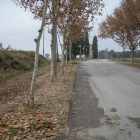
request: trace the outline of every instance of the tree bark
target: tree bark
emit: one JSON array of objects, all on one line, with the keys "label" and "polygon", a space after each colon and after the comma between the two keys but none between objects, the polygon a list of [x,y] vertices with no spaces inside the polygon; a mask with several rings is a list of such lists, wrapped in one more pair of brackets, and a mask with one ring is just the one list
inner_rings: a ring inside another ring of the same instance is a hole
[{"label": "tree bark", "polygon": [[68,39],[65,40],[67,40],[66,49],[66,70],[67,68],[67,53],[68,43]]},{"label": "tree bark", "polygon": [[61,67],[62,74],[64,74],[64,56],[65,44],[65,29],[63,32],[63,43],[62,54]]},{"label": "tree bark", "polygon": [[54,78],[57,79],[57,39],[56,26],[54,26],[54,42],[53,40],[54,46],[53,44],[54,48]]},{"label": "tree bark", "polygon": [[132,49],[131,54],[131,62],[132,66],[134,63],[133,58],[134,60],[134,51]]},{"label": "tree bark", "polygon": [[69,40],[69,67],[70,65],[70,38]]},{"label": "tree bark", "polygon": [[124,45],[123,47],[123,62],[124,60]]},{"label": "tree bark", "polygon": [[69,66],[71,66],[71,52],[72,44],[71,40],[69,40],[70,44],[69,49]]},{"label": "tree bark", "polygon": [[51,82],[53,82],[54,78],[54,26],[53,24],[52,30],[52,34],[51,47]]},{"label": "tree bark", "polygon": [[43,57],[44,55],[44,41],[45,31],[45,27],[43,30]]},{"label": "tree bark", "polygon": [[36,45],[35,61],[34,65],[34,69],[32,79],[30,93],[30,104],[31,108],[34,108],[34,96],[35,84],[35,80],[37,75],[38,65],[38,61],[39,49],[40,41],[42,34],[45,23],[45,18],[48,4],[48,0],[46,0],[44,9],[43,16],[42,20],[41,27],[38,32],[39,32],[39,34],[37,38],[35,39]]},{"label": "tree bark", "polygon": [[58,47],[58,41],[57,44],[57,62],[61,61],[59,59]]},{"label": "tree bark", "polygon": [[[56,65],[55,67],[56,61],[56,24],[55,23],[56,17],[53,21],[52,31],[52,35],[51,48],[51,82],[55,81],[54,80],[54,78],[58,77],[57,76],[56,72],[57,73]],[[54,15],[55,11],[55,1],[52,1],[52,7],[53,17],[55,17],[55,13]]]}]

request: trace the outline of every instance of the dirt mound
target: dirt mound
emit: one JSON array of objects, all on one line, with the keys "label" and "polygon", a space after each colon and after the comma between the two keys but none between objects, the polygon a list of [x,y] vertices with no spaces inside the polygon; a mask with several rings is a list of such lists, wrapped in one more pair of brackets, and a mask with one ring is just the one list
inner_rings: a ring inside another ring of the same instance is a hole
[{"label": "dirt mound", "polygon": [[[9,50],[4,49],[0,50],[0,73],[4,73],[11,72],[17,70],[21,70],[26,71],[32,69],[34,66],[35,52],[31,51],[23,51]],[[41,55],[39,55],[39,65],[41,65],[46,63],[49,61],[46,58]]]}]

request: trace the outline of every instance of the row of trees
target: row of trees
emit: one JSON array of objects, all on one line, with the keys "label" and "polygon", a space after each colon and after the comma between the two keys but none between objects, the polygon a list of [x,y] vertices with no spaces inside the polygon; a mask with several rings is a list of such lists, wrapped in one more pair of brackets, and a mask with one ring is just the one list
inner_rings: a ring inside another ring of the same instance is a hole
[{"label": "row of trees", "polygon": [[[42,20],[41,28],[37,31],[39,32],[38,37],[34,40],[36,43],[36,51],[34,69],[32,79],[30,95],[30,104],[33,109],[34,105],[34,99],[35,79],[37,74],[38,64],[38,58],[40,39],[41,38],[44,26],[47,28],[49,33],[51,33],[52,37],[51,46],[51,81],[52,81],[57,78],[57,56],[59,55],[56,55],[58,51],[57,38],[57,34],[61,35],[63,38],[62,51],[62,55],[61,70],[63,75],[64,73],[64,52],[68,50],[68,44],[69,46],[69,58],[71,63],[71,55],[72,43],[84,37],[85,34],[90,31],[93,27],[94,26],[89,26],[89,22],[93,21],[96,14],[102,15],[101,14],[100,10],[102,9],[104,5],[103,0],[76,0],[78,1],[72,0],[12,0],[14,3],[19,5],[26,10],[27,9],[28,9],[34,14],[34,18]],[[66,58],[66,66],[67,64],[67,57]],[[67,51],[66,54],[67,55]]]},{"label": "row of trees", "polygon": [[[131,58],[131,52],[130,51],[118,52],[113,51],[115,50],[110,50],[110,52],[107,48],[104,50],[100,50],[99,53],[99,59],[103,59],[118,58],[124,58],[122,57],[127,58]],[[140,58],[140,50],[138,50],[134,52],[134,57],[136,58]]]},{"label": "row of trees", "polygon": [[[81,39],[77,41],[72,44],[72,49],[73,59],[75,59],[77,54],[78,55],[79,55],[81,50],[81,54],[85,54],[87,58],[90,52],[90,48],[89,37],[88,32],[87,32],[84,37],[84,38]],[[95,36],[93,37],[92,48],[92,52],[91,52],[93,56],[93,59],[97,59],[98,57],[98,43],[97,36]],[[81,47],[82,48],[79,47],[80,45]]]},{"label": "row of trees", "polygon": [[[88,33],[87,31],[84,35],[84,37],[72,43],[72,52],[74,60],[76,57],[76,55],[80,55],[80,51],[81,49],[81,54],[87,54],[85,53],[89,54],[89,40],[88,36],[89,38]],[[81,47],[82,48],[79,47],[80,45]]]},{"label": "row of trees", "polygon": [[[137,50],[140,45],[140,1],[138,0],[122,0],[119,7],[114,9],[114,10],[113,14],[107,16],[105,20],[101,23],[99,25],[99,30],[100,32],[99,37],[104,39],[109,38],[111,38],[120,45],[121,45],[123,49],[123,53],[125,48],[129,49],[131,53],[131,63],[133,64],[134,51]],[[124,57],[124,52],[123,54],[123,59]]]}]

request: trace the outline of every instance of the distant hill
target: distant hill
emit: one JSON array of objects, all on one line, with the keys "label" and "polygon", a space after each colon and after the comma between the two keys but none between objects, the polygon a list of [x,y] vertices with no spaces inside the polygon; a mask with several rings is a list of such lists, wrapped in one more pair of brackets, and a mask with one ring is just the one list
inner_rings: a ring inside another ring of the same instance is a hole
[{"label": "distant hill", "polygon": [[[16,70],[22,70],[26,71],[32,69],[33,69],[34,65],[35,56],[35,52],[31,51],[21,51],[11,50],[1,49],[0,52],[0,73],[4,73],[9,72]],[[41,55],[39,55],[39,66],[45,64],[45,63],[49,63],[50,61],[46,59],[46,58]]]}]

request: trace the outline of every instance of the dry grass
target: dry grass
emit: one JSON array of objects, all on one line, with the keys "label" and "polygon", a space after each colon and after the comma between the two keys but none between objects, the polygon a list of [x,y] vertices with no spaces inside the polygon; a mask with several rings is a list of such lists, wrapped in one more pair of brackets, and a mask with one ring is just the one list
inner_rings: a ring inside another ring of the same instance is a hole
[{"label": "dry grass", "polygon": [[119,58],[121,59],[110,59],[111,61],[116,62],[123,64],[132,66],[139,67],[140,67],[140,58],[134,58],[134,64],[132,65],[131,62],[131,58],[125,58],[124,62],[123,59],[124,58]]},{"label": "dry grass", "polygon": [[[14,72],[15,70],[20,71],[18,70],[24,71],[31,70],[33,67],[34,66],[35,52],[31,51],[24,51],[8,50],[0,50],[0,73],[3,74],[10,72]],[[39,65],[42,65],[49,62],[47,59],[40,55],[39,58]]]}]

